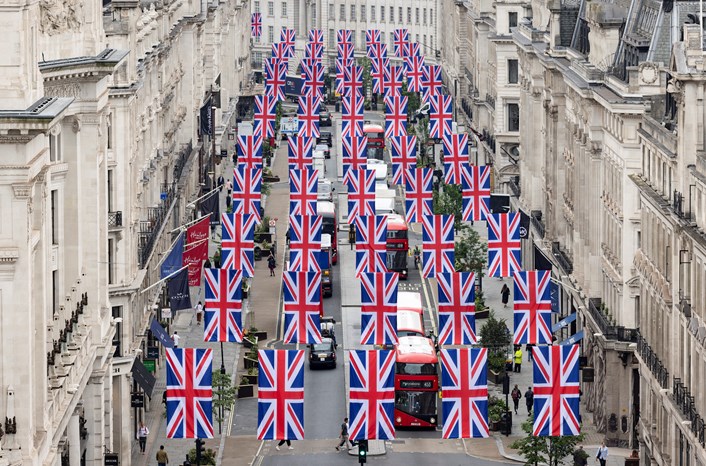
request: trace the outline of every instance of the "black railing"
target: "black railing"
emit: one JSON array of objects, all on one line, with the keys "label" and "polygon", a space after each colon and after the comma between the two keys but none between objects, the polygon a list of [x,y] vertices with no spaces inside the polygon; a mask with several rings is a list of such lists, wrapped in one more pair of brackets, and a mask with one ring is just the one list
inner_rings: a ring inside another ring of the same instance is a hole
[{"label": "black railing", "polygon": [[108,224],[109,228],[118,228],[123,226],[122,219],[122,213],[121,211],[117,211],[115,212],[108,212]]},{"label": "black railing", "polygon": [[521,193],[521,189],[519,183],[519,176],[515,176],[510,178],[508,182],[509,187],[515,197],[520,197]]},{"label": "black railing", "polygon": [[561,249],[559,242],[552,242],[552,254],[566,274],[571,275],[573,272],[573,265],[572,260],[568,254]]},{"label": "black railing", "polygon": [[588,309],[591,316],[596,323],[599,329],[607,339],[617,339],[617,332],[614,326],[610,322],[605,314],[601,310],[602,302],[601,298],[589,298],[588,305]]},{"label": "black railing", "polygon": [[669,373],[647,342],[637,330],[637,348],[638,352],[653,375],[661,387],[666,389],[668,387],[669,377]]},{"label": "black railing", "polygon": [[545,237],[545,226],[542,220],[542,214],[541,210],[531,210],[531,223],[537,232],[541,240]]},{"label": "black railing", "polygon": [[686,418],[691,424],[691,431],[703,447],[706,442],[706,428],[705,421],[697,411],[695,405],[695,400],[689,389],[682,383],[681,378],[673,378],[673,391],[672,395],[674,401]]}]

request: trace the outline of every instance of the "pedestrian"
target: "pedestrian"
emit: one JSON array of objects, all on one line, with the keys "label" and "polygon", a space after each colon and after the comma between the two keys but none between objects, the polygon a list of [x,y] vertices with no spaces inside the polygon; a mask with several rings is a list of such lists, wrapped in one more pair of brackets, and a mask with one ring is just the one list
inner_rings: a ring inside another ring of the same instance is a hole
[{"label": "pedestrian", "polygon": [[605,441],[603,441],[597,452],[596,457],[600,464],[600,466],[605,466],[608,456],[608,449],[605,443]]},{"label": "pedestrian", "polygon": [[226,182],[227,196],[230,197],[231,195],[233,184],[231,179],[230,179]]},{"label": "pedestrian", "polygon": [[275,272],[274,272],[276,265],[276,260],[271,250],[270,253],[268,257],[268,267],[270,271],[270,276],[275,276]]},{"label": "pedestrian", "polygon": [[167,397],[166,390],[164,390],[163,393],[162,398],[162,402],[166,409],[167,401]]},{"label": "pedestrian", "polygon": [[217,182],[218,188],[219,188],[219,192],[222,192],[222,189],[225,182],[223,175],[219,175]]},{"label": "pedestrian", "polygon": [[522,358],[523,356],[522,350],[520,345],[519,344],[516,348],[514,355],[514,372],[520,373],[521,371]]},{"label": "pedestrian", "polygon": [[204,268],[211,268],[212,266],[209,258],[207,258],[204,263]]},{"label": "pedestrian", "polygon": [[281,446],[286,442],[287,445],[289,450],[293,450],[293,448],[291,445],[291,441],[288,439],[282,439],[284,440],[280,440],[280,441],[276,447],[276,450],[280,451],[280,446]]},{"label": "pedestrian", "polygon": [[179,346],[179,344],[180,336],[179,336],[177,331],[174,331],[174,333],[171,338],[172,338],[174,344],[174,348],[178,348]]},{"label": "pedestrian", "polygon": [[522,393],[517,384],[516,383],[511,393],[511,395],[514,405],[514,410],[515,414],[518,414],[519,402],[522,397]]},{"label": "pedestrian", "polygon": [[500,293],[501,293],[502,301],[504,308],[507,308],[507,305],[509,300],[510,290],[507,284],[503,284],[503,286]]},{"label": "pedestrian", "polygon": [[227,196],[225,201],[226,203],[226,209],[229,209],[231,206],[232,202],[232,198],[229,194],[229,196]]},{"label": "pedestrian", "polygon": [[352,445],[349,447],[350,443],[349,440],[348,423],[348,419],[349,418],[345,417],[341,426],[341,430],[339,436],[341,440],[339,444],[335,447],[337,451],[340,451],[340,447],[345,445],[347,449],[351,449]]},{"label": "pedestrian", "polygon": [[528,357],[527,361],[529,361],[529,362],[533,361],[533,355],[532,353],[534,344],[528,344],[530,343],[526,344],[525,349],[527,352]]},{"label": "pedestrian", "polygon": [[290,242],[291,232],[291,227],[287,229],[286,234],[286,245],[289,246]]},{"label": "pedestrian", "polygon": [[141,421],[139,425],[138,431],[137,435],[138,435],[139,444],[142,455],[145,455],[146,440],[149,433],[149,429],[145,426],[144,422]]},{"label": "pedestrian", "polygon": [[164,445],[160,445],[160,449],[159,450],[156,454],[156,458],[158,465],[159,466],[166,466],[169,461],[167,453],[164,448]]},{"label": "pedestrian", "polygon": [[524,394],[526,406],[528,411],[528,415],[532,415],[533,404],[534,394],[531,387],[529,387],[525,394]]},{"label": "pedestrian", "polygon": [[201,301],[199,301],[196,307],[197,326],[198,325],[200,325],[202,320],[203,309],[203,305]]},{"label": "pedestrian", "polygon": [[586,466],[588,462],[587,463],[587,459],[589,455],[584,451],[583,446],[579,446],[577,450],[574,451],[573,456],[573,462],[574,466]]}]

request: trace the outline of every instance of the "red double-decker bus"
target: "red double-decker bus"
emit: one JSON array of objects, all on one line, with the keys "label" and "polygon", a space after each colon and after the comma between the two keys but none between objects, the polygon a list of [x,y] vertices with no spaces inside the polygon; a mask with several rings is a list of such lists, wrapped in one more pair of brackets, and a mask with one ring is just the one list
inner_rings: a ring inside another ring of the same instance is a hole
[{"label": "red double-decker bus", "polygon": [[363,127],[364,136],[368,137],[367,148],[367,157],[382,160],[385,146],[384,128],[381,125],[369,123],[365,123]]},{"label": "red double-decker bus", "polygon": [[386,265],[388,270],[392,272],[399,272],[400,279],[407,280],[408,270],[407,264],[409,248],[408,237],[408,227],[403,217],[397,214],[387,214],[387,221],[386,258]]},{"label": "red double-decker bus", "polygon": [[435,428],[438,422],[437,409],[437,400],[439,384],[438,377],[438,358],[432,341],[428,338],[417,336],[401,336],[396,351],[395,396],[394,423],[396,427],[416,427]]}]

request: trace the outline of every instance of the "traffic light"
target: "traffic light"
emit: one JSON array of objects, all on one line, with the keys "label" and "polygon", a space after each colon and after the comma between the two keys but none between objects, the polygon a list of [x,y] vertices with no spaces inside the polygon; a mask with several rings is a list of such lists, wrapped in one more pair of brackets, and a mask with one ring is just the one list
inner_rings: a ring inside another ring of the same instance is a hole
[{"label": "traffic light", "polygon": [[202,456],[205,451],[204,452],[204,447],[205,443],[204,440],[198,438],[195,440],[196,446],[196,466],[200,466]]},{"label": "traffic light", "polygon": [[360,440],[358,443],[358,458],[359,464],[364,464],[367,462],[368,444],[368,440]]}]

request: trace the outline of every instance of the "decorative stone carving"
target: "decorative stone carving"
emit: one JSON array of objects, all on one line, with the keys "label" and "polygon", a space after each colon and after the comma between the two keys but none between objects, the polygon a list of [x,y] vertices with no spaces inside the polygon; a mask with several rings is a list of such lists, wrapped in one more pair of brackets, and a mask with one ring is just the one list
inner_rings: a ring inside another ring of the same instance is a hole
[{"label": "decorative stone carving", "polygon": [[638,71],[640,78],[641,82],[645,84],[654,84],[658,80],[660,72],[658,66],[654,63],[648,62],[644,62],[639,65]]},{"label": "decorative stone carving", "polygon": [[77,116],[76,115],[73,119],[72,124],[72,130],[74,133],[78,133],[80,131],[81,127],[81,119]]},{"label": "decorative stone carving", "polygon": [[59,34],[68,31],[75,31],[80,29],[83,21],[82,0],[40,0],[40,18],[39,25],[41,32],[50,35]]},{"label": "decorative stone carving", "polygon": [[27,184],[16,184],[12,185],[15,197],[19,199],[24,199],[29,198],[31,191],[31,185]]},{"label": "decorative stone carving", "polygon": [[80,85],[77,83],[65,83],[63,84],[49,85],[45,87],[45,93],[47,96],[60,97],[67,97],[80,98]]}]

